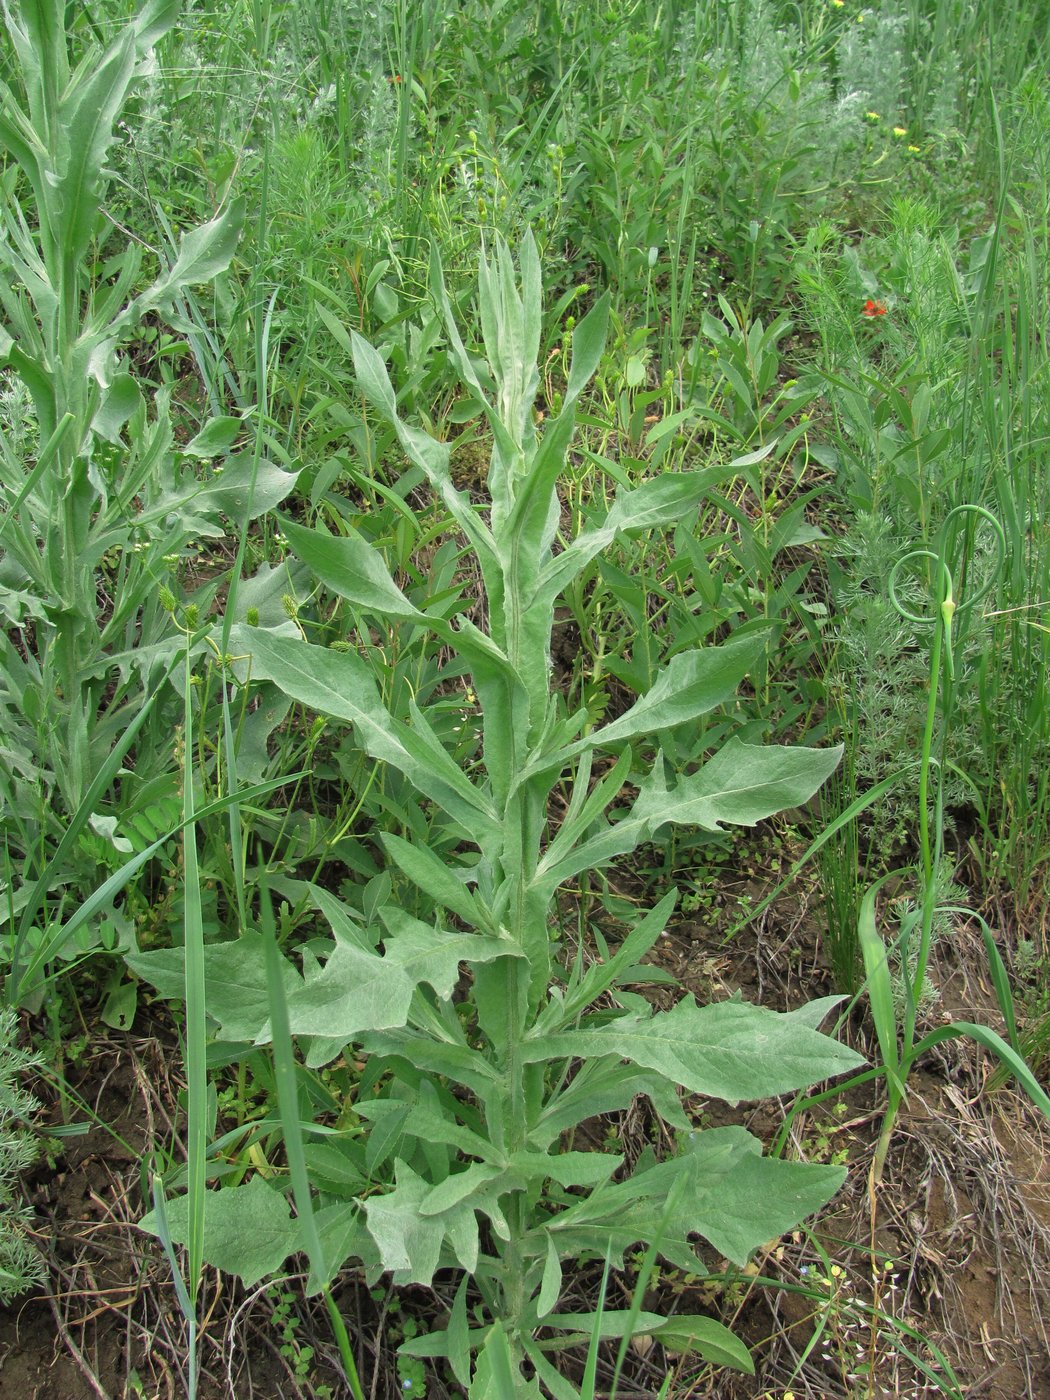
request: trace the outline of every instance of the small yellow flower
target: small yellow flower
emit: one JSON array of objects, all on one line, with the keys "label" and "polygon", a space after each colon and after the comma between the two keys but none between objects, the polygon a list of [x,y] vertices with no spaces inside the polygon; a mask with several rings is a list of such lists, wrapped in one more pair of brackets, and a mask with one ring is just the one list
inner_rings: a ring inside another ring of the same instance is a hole
[{"label": "small yellow flower", "polygon": [[869,110],[865,115],[867,120],[873,122],[877,122],[881,120],[880,114],[873,110]]},{"label": "small yellow flower", "polygon": [[842,1267],[836,1264],[831,1266],[830,1272],[833,1278],[837,1279],[842,1276],[843,1272]]},{"label": "small yellow flower", "polygon": [[918,146],[909,144],[907,148],[908,152],[916,155],[921,154],[921,148]]},{"label": "small yellow flower", "polygon": [[845,4],[845,0],[831,0],[833,7],[838,8],[844,8]]},{"label": "small yellow flower", "polygon": [[896,125],[893,129],[893,134],[896,138],[901,139],[907,135],[907,129]]}]

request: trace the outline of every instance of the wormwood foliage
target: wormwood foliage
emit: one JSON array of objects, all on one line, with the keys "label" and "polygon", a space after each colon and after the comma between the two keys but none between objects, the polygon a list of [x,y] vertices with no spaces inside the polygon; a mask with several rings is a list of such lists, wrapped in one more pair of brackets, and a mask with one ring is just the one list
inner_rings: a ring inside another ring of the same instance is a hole
[{"label": "wormwood foliage", "polygon": [[32,1225],[32,1210],[20,1197],[19,1175],[36,1161],[38,1149],[31,1132],[26,1126],[39,1113],[40,1105],[19,1083],[21,1077],[41,1063],[38,1057],[23,1050],[17,1044],[18,1021],[14,1012],[5,1007],[0,1010],[0,1306],[5,1306],[21,1293],[40,1285],[46,1274],[43,1257],[34,1247],[28,1233]]},{"label": "wormwood foliage", "polygon": [[[564,1262],[597,1258],[622,1267],[625,1251],[644,1241],[678,1267],[701,1270],[691,1239],[698,1234],[736,1263],[822,1206],[842,1183],[841,1169],[768,1159],[743,1127],[694,1132],[676,1091],[736,1101],[795,1090],[857,1066],[858,1056],[817,1031],[828,1001],[786,1015],[738,1002],[703,1007],[687,995],[670,1011],[655,1011],[629,987],[647,980],[642,960],[662,933],[677,897],[671,892],[602,961],[564,959],[551,913],[562,885],[631,851],[670,821],[713,831],[754,822],[809,798],[835,767],[839,751],[727,743],[694,773],[674,778],[652,754],[651,735],[694,720],[728,700],[770,642],[765,627],[674,658],[635,705],[609,725],[587,732],[585,711],[570,714],[550,684],[552,623],[561,592],[618,535],[671,525],[748,459],[723,469],[661,475],[618,493],[606,515],[564,540],[558,494],[578,402],[603,353],[608,307],[601,300],[575,329],[562,410],[538,433],[534,417],[541,318],[540,264],[531,236],[520,248],[520,283],[506,245],[481,262],[478,299],[487,366],[467,354],[436,266],[433,283],[454,362],[493,435],[486,510],[477,508],[449,477],[449,446],[402,421],[383,359],[358,336],[352,342],[358,383],[445,504],[476,558],[484,585],[489,631],[412,605],[376,550],[349,526],[340,538],[287,522],[282,527],[296,555],[355,609],[363,635],[373,620],[429,631],[468,668],[482,709],[481,762],[468,774],[442,748],[425,709],[413,705],[408,723],[386,710],[371,671],[354,651],[326,649],[273,629],[234,627],[230,649],[294,700],[350,725],[363,751],[404,775],[437,812],[447,860],[413,837],[380,835],[389,866],[433,901],[433,919],[422,922],[389,898],[371,921],[318,887],[312,894],[334,937],[305,951],[301,969],[278,954],[265,929],[205,952],[209,1007],[221,1038],[282,1048],[285,1024],[311,1066],[327,1065],[351,1042],[368,1058],[368,1084],[355,1105],[365,1140],[327,1135],[305,1149],[314,1176],[316,1230],[288,1217],[279,1193],[256,1182],[208,1194],[204,1256],[249,1278],[274,1267],[282,1228],[287,1251],[310,1246],[313,1287],[322,1287],[346,1259],[400,1282],[430,1284],[439,1269],[463,1271],[447,1328],[405,1346],[414,1355],[442,1356],[474,1395],[522,1393],[576,1394],[549,1359],[550,1334],[623,1334],[625,1317],[556,1314]],[[571,1148],[571,1134],[590,1117],[622,1109],[642,1094],[680,1135],[680,1153],[663,1162],[646,1155],[628,1175],[620,1153]],[[712,1359],[750,1370],[748,1351],[723,1327],[699,1318],[687,1343]],[[129,961],[170,997],[181,994],[179,951],[136,955]],[[548,821],[549,796],[561,784],[571,795],[559,826]],[[628,1328],[660,1337],[665,1319],[641,1313]],[[179,1203],[169,1203],[169,1229],[179,1239]]]}]

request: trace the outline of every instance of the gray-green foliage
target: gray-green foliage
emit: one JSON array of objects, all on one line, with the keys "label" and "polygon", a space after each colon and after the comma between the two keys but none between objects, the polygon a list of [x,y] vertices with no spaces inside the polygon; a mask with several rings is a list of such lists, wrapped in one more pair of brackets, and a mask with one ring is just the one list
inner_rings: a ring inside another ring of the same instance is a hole
[{"label": "gray-green foliage", "polygon": [[[0,703],[5,739],[0,758],[0,802],[12,847],[23,863],[5,871],[7,884],[30,883],[74,825],[114,842],[117,815],[102,808],[127,736],[175,655],[179,639],[170,626],[162,585],[193,539],[224,534],[223,515],[242,522],[284,497],[295,477],[245,455],[228,457],[242,426],[237,418],[216,416],[178,448],[171,418],[172,385],[149,391],[135,367],[132,348],[146,316],[160,316],[192,335],[184,303],[193,285],[209,281],[229,265],[240,232],[242,209],[233,203],[159,254],[149,276],[141,240],[127,235],[110,216],[110,154],[125,103],[152,65],[152,50],[178,16],[176,0],[149,0],[103,44],[89,43],[72,63],[62,0],[9,0],[3,10],[17,77],[0,85],[0,148],[8,161],[0,182],[0,373],[8,387],[21,380],[25,424],[0,423],[0,594],[9,624],[0,645]],[[16,965],[34,933],[38,897],[16,899],[24,914],[13,949]],[[55,886],[78,881],[71,856],[47,878]],[[150,756],[139,733],[138,773],[150,774]]]},{"label": "gray-green foliage", "polygon": [[[69,811],[76,808],[114,734],[126,723],[122,704],[110,701],[105,722],[97,723],[98,698],[110,679],[114,656],[139,640],[137,624],[169,556],[216,513],[217,502],[194,501],[202,487],[185,468],[168,473],[175,463],[166,392],[153,415],[122,352],[148,311],[170,310],[185,287],[210,278],[229,262],[238,235],[239,213],[233,208],[185,236],[172,263],[141,290],[142,252],[138,242],[115,237],[105,218],[107,156],[126,95],[148,66],[152,46],[175,19],[176,4],[150,3],[101,51],[89,51],[71,70],[61,4],[46,0],[4,6],[7,28],[21,68],[22,93],[4,85],[0,140],[11,162],[4,176],[0,255],[5,266],[0,362],[28,388],[38,442],[35,460],[26,460],[10,439],[0,445],[5,586],[16,599],[13,621],[29,633],[25,656],[7,642],[5,707],[34,721],[41,736],[38,777],[59,791]],[[99,572],[109,551],[120,555],[110,616],[99,617]],[[118,665],[124,682],[132,668],[149,671],[151,657],[142,652]]]},{"label": "gray-green foliage", "polygon": [[18,1176],[36,1161],[38,1154],[36,1141],[25,1125],[39,1113],[40,1104],[19,1082],[23,1074],[39,1065],[40,1059],[16,1046],[18,1021],[14,1012],[5,1007],[0,1013],[0,1305],[6,1304],[20,1294],[42,1283],[45,1276],[43,1258],[27,1234],[32,1222],[32,1210],[22,1198]]},{"label": "gray-green foliage", "polygon": [[[408,723],[388,712],[369,666],[352,650],[328,649],[277,630],[240,625],[231,631],[231,650],[297,702],[349,724],[364,751],[404,776],[432,807],[448,856],[413,832],[380,835],[391,875],[422,893],[431,915],[410,917],[388,885],[371,917],[316,886],[310,895],[335,937],[308,945],[300,968],[269,944],[267,929],[204,951],[209,1010],[222,1039],[283,1047],[286,1033],[298,1039],[308,1066],[328,1065],[351,1041],[369,1057],[370,1094],[357,1098],[367,1143],[343,1140],[342,1192],[333,1187],[332,1138],[306,1143],[318,1190],[316,1227],[304,1232],[271,1189],[255,1183],[208,1196],[204,1257],[253,1278],[274,1267],[282,1228],[287,1251],[307,1247],[317,1288],[349,1257],[402,1283],[430,1283],[439,1268],[465,1271],[448,1328],[412,1345],[415,1355],[446,1356],[461,1385],[471,1381],[471,1353],[505,1335],[516,1370],[527,1359],[556,1396],[575,1393],[552,1364],[538,1330],[591,1331],[596,1318],[556,1315],[564,1261],[607,1259],[620,1267],[630,1246],[650,1240],[667,1260],[695,1272],[702,1268],[690,1239],[697,1232],[736,1262],[820,1207],[842,1182],[840,1169],[768,1159],[743,1127],[693,1132],[678,1091],[735,1100],[791,1091],[858,1065],[857,1055],[817,1032],[828,1002],[785,1015],[739,1002],[700,1007],[691,996],[658,1013],[633,988],[658,975],[641,964],[673,912],[673,892],[645,915],[601,962],[567,955],[558,942],[557,893],[578,874],[605,866],[673,822],[717,832],[805,801],[836,766],[839,751],[727,743],[695,772],[673,778],[650,742],[664,728],[691,723],[729,699],[768,644],[764,631],[676,656],[628,711],[603,728],[585,730],[586,710],[570,714],[550,683],[550,641],[558,598],[578,573],[621,534],[670,526],[733,468],[666,474],[621,491],[575,538],[562,538],[558,489],[574,428],[576,406],[603,354],[607,305],[600,301],[576,328],[562,409],[539,433],[534,416],[541,315],[539,259],[531,236],[521,245],[520,282],[505,244],[481,264],[478,296],[485,365],[466,350],[436,269],[433,287],[455,365],[493,437],[485,511],[451,483],[448,446],[401,420],[383,359],[359,337],[353,343],[358,381],[469,542],[484,584],[488,629],[410,603],[377,550],[349,527],[338,537],[285,522],[288,542],[322,583],[351,603],[363,638],[374,620],[433,634],[469,669],[482,711],[482,764],[465,772],[439,743],[425,708],[412,704]],[[625,1107],[644,1094],[680,1137],[680,1154],[660,1163],[647,1154],[628,1175],[622,1153],[566,1150],[583,1121]],[[179,951],[134,955],[130,963],[169,996],[181,994]],[[697,1350],[750,1370],[746,1348],[713,1323],[695,1328]],[[468,1322],[467,1275],[486,1306],[483,1325]],[[549,823],[549,797],[564,784],[570,797],[559,826]],[[168,1224],[175,1239],[187,1228],[174,1202]],[[286,1120],[290,1157],[300,1129]],[[259,1234],[233,1227],[258,1218]],[[539,1393],[518,1373],[518,1392]]]}]

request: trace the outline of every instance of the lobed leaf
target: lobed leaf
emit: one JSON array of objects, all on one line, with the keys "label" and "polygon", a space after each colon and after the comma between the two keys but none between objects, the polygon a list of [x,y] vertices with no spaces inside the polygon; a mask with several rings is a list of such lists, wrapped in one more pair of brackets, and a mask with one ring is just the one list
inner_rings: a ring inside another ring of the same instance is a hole
[{"label": "lobed leaf", "polygon": [[671,1010],[644,1017],[629,1015],[606,1025],[526,1038],[523,1058],[530,1063],[613,1055],[663,1076],[666,1080],[689,1091],[733,1102],[789,1092],[862,1066],[864,1059],[851,1050],[790,1016],[746,1003],[732,1001],[702,1006],[687,996]]},{"label": "lobed leaf", "polygon": [[353,724],[361,747],[372,757],[388,763],[403,773],[418,789],[468,828],[491,837],[500,831],[497,819],[484,795],[478,791],[450,757],[443,762],[417,735],[394,719],[383,704],[371,670],[356,654],[324,648],[293,638],[238,624],[231,629],[230,642],[234,654],[250,657],[253,677],[273,681],[285,694],[316,711]]},{"label": "lobed leaf", "polygon": [[[254,1042],[269,1022],[270,1009],[263,941],[259,933],[248,931],[235,941],[205,946],[203,951],[207,1012],[218,1025],[218,1039],[233,1042]],[[181,1000],[185,993],[185,949],[176,948],[130,953],[126,957],[127,964],[136,974],[151,983],[164,999]],[[289,997],[303,980],[292,964],[282,958],[282,978],[286,993]]]},{"label": "lobed leaf", "polygon": [[461,965],[485,963],[506,956],[521,956],[521,950],[507,939],[477,934],[450,931],[423,923],[396,906],[384,906],[379,912],[387,932],[384,941],[386,957],[404,970],[414,985],[425,982],[442,998],[451,999],[459,978]]},{"label": "lobed leaf", "polygon": [[[759,1141],[740,1126],[691,1133],[681,1156],[640,1171],[627,1181],[606,1186],[547,1223],[562,1258],[585,1251],[603,1258],[608,1250],[617,1267],[621,1267],[624,1252],[640,1241],[652,1241],[665,1259],[696,1272],[699,1262],[688,1241],[693,1233],[702,1235],[724,1256],[742,1267],[757,1248],[789,1231],[825,1204],[844,1181],[845,1169],[791,1162],[762,1156]],[[680,1178],[685,1182],[673,1199],[670,1193]],[[675,1204],[669,1219],[667,1211],[669,1199]]]},{"label": "lobed leaf", "polygon": [[[401,1028],[407,1023],[414,985],[403,970],[389,960],[349,942],[336,941],[323,969],[307,977],[287,995],[289,1027],[291,1034],[316,1036],[345,1044],[366,1031]],[[267,1036],[268,1023],[256,1038],[258,1044]]]},{"label": "lobed leaf", "polygon": [[472,1207],[456,1203],[440,1213],[423,1214],[422,1207],[434,1188],[400,1159],[395,1164],[395,1186],[393,1190],[369,1197],[365,1204],[367,1228],[377,1246],[384,1269],[391,1271],[395,1284],[418,1283],[429,1286],[439,1265],[446,1236],[461,1266],[472,1271],[477,1263],[479,1247],[478,1225]]},{"label": "lobed leaf", "polygon": [[559,884],[583,870],[594,868],[633,849],[667,823],[683,824],[719,832],[723,824],[752,825],[778,811],[805,803],[836,768],[842,752],[841,746],[822,750],[787,746],[752,746],[732,737],[697,773],[681,778],[673,788],[667,787],[660,760],[643,782],[630,813],[573,849],[566,849],[567,841],[555,839],[537,868],[540,887]]},{"label": "lobed leaf", "polygon": [[[287,1198],[256,1174],[244,1185],[205,1191],[203,1258],[208,1264],[239,1276],[246,1287],[250,1287],[261,1279],[278,1271],[286,1258],[301,1247],[300,1225],[292,1215]],[[166,1202],[167,1227],[173,1242],[187,1245],[189,1237],[188,1197],[184,1195]],[[150,1211],[139,1223],[139,1228],[148,1233],[159,1235],[156,1211]]]}]

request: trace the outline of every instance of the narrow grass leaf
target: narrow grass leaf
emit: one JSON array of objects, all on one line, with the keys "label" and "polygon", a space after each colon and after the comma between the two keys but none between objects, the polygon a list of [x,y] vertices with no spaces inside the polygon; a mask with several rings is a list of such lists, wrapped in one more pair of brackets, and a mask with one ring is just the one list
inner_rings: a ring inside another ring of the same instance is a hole
[{"label": "narrow grass leaf", "polygon": [[203,1262],[207,1132],[206,993],[203,916],[201,902],[194,803],[194,695],[191,658],[187,649],[184,685],[184,755],[183,778],[184,816],[184,990],[186,1010],[185,1038],[188,1105],[187,1148],[189,1294],[195,1305]]},{"label": "narrow grass leaf", "polygon": [[877,929],[875,907],[881,881],[866,891],[858,913],[858,935],[866,975],[865,980],[881,1056],[889,1078],[903,1095],[904,1088],[899,1075],[898,1029],[886,946]]},{"label": "narrow grass leaf", "polygon": [[955,1022],[948,1026],[939,1028],[918,1042],[913,1048],[912,1059],[916,1059],[935,1045],[952,1038],[969,1037],[991,1052],[1016,1079],[1034,1105],[1046,1118],[1050,1119],[1050,1099],[1035,1075],[1019,1054],[996,1033],[987,1027],[965,1022]]}]

